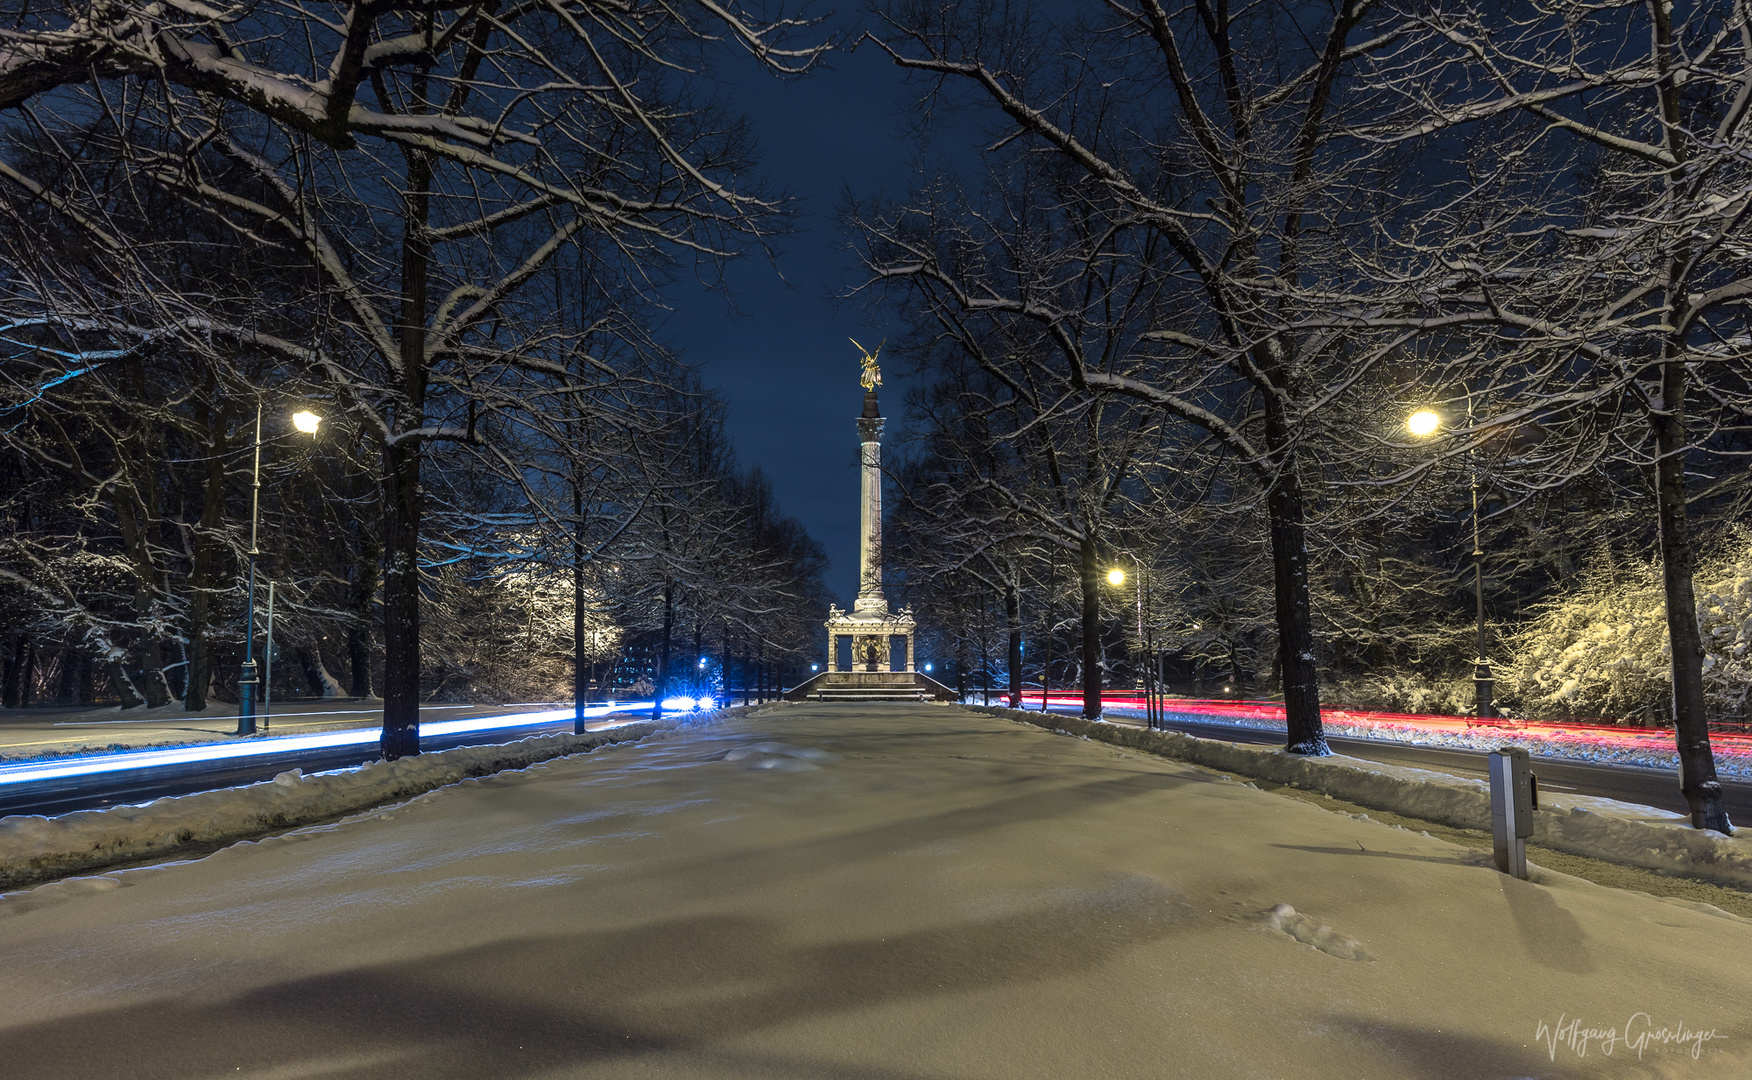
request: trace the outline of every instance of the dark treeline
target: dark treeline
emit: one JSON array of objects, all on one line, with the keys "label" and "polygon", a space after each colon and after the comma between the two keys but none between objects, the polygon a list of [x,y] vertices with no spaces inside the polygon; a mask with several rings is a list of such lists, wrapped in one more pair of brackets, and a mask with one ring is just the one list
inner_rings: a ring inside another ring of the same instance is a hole
[{"label": "dark treeline", "polygon": [[[1099,715],[1099,689],[1149,663],[1192,692],[1280,695],[1292,752],[1325,753],[1319,702],[1470,712],[1476,675],[1494,676],[1498,707],[1538,716],[1595,715],[1672,724],[1695,824],[1725,830],[1707,725],[1746,718],[1752,557],[1737,524],[1747,494],[1749,167],[1752,62],[1745,8],[1728,4],[1557,4],[1529,10],[1444,4],[1165,8],[1150,0],[1052,6],[877,2],[870,40],[920,87],[919,128],[927,140],[978,128],[980,170],[924,174],[909,193],[848,204],[844,217],[868,272],[863,295],[906,327],[895,347],[930,384],[911,403],[919,443],[901,471],[906,584],[940,617],[938,653],[1014,698],[1047,678]],[[1482,650],[1472,624],[1477,557],[1489,623]],[[1133,659],[1104,673],[1114,650]]]},{"label": "dark treeline", "polygon": [[[581,699],[619,680],[662,694],[677,678],[680,634],[772,680],[794,665],[822,606],[820,549],[775,507],[764,479],[735,466],[716,401],[654,339],[656,288],[682,267],[707,276],[783,228],[783,204],[751,181],[747,130],[700,91],[711,64],[741,59],[783,75],[802,72],[822,50],[785,44],[800,22],[762,23],[716,5],[631,4],[609,9],[571,1],[539,5],[356,4],[339,22],[298,9],[199,11],[173,26],[117,8],[54,5],[9,11],[0,72],[0,340],[5,341],[3,621],[6,704],[97,700],[194,708],[237,696],[249,551],[274,594],[281,692],[381,695],[386,758],[418,752],[418,704],[436,696]],[[299,410],[321,417],[313,435],[290,422]]]}]

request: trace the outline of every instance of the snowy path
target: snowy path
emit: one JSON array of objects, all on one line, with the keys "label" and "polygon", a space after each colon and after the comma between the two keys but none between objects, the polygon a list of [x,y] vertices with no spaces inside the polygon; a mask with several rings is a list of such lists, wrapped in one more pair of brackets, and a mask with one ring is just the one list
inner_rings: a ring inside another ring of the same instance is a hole
[{"label": "snowy path", "polygon": [[[678,1077],[886,1080],[1298,1077],[1752,1077],[1752,922],[1557,876],[1515,883],[1454,846],[1266,793],[1189,767],[942,706],[802,706],[446,788],[389,811],[228,850],[197,862],[70,880],[0,901],[0,1075],[22,1079]],[[1684,1025],[1693,1042],[1657,1044],[1651,1032]]]}]

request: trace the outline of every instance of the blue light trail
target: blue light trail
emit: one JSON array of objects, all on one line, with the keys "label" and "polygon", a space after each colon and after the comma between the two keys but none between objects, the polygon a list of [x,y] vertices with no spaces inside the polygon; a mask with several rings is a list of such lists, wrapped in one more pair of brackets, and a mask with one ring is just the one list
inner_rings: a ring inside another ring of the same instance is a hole
[{"label": "blue light trail", "polygon": [[[380,728],[358,728],[320,733],[260,738],[237,742],[222,742],[37,761],[0,767],[0,786],[172,766],[266,757],[342,747],[375,745],[380,739]],[[421,723],[421,736],[444,736],[487,730],[543,725],[573,719],[574,709],[564,708],[495,716]],[[585,708],[586,718],[599,718],[618,712],[650,710],[652,702],[625,702]],[[638,718],[629,718],[622,723],[636,723]]]}]

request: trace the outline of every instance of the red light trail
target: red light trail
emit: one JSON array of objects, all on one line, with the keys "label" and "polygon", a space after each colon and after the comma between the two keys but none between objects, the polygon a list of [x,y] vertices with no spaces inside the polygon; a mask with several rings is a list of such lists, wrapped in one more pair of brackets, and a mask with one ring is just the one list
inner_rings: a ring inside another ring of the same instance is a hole
[{"label": "red light trail", "polygon": [[[1504,720],[1484,721],[1469,717],[1389,712],[1333,706],[1322,709],[1322,720],[1329,734],[1409,743],[1423,741],[1500,742],[1522,744],[1533,752],[1565,757],[1596,757],[1601,752],[1627,752],[1661,755],[1674,755],[1674,735],[1671,729],[1578,722]],[[1168,699],[1162,705],[1167,717],[1205,718],[1255,728],[1283,728],[1285,721],[1282,702],[1223,699]],[[1752,771],[1752,735],[1712,733],[1710,741],[1719,765],[1732,765],[1738,773]],[[1103,696],[1103,708],[1144,711],[1144,699],[1140,696]],[[1078,708],[1083,703],[1080,697],[1051,697],[1051,706]]]}]

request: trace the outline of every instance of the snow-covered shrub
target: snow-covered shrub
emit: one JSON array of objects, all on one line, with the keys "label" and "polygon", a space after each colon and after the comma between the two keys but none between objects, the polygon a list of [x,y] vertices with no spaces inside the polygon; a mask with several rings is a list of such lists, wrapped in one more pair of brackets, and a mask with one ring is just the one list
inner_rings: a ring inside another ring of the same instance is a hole
[{"label": "snow-covered shrub", "polygon": [[1415,672],[1384,672],[1367,674],[1337,681],[1324,695],[1333,705],[1372,710],[1439,715],[1470,715],[1475,709],[1475,686],[1471,677],[1443,676],[1431,677]]},{"label": "snow-covered shrub", "polygon": [[[430,699],[499,702],[567,699],[572,695],[573,595],[569,574],[537,566],[518,565],[479,567],[453,563],[436,573],[426,609],[432,613],[422,637],[423,691]],[[586,661],[603,661],[618,653],[621,629],[598,610],[587,611]]]},{"label": "snow-covered shrub", "polygon": [[1752,691],[1752,531],[1737,530],[1730,543],[1702,567],[1695,580],[1698,617],[1705,649],[1703,668],[1705,686],[1715,716],[1745,717],[1749,695]]},{"label": "snow-covered shrub", "polygon": [[[1499,669],[1499,687],[1530,716],[1586,715],[1641,722],[1666,720],[1670,715],[1670,657],[1660,565],[1655,562],[1630,563],[1602,552],[1586,566],[1574,589],[1541,605],[1536,617],[1507,638],[1509,661]],[[1699,622],[1705,647],[1704,680],[1712,714],[1743,715],[1752,677],[1752,533],[1739,532],[1700,563],[1694,577]]]},{"label": "snow-covered shrub", "polygon": [[1648,721],[1668,692],[1670,678],[1664,604],[1658,566],[1647,562],[1628,563],[1606,551],[1593,558],[1583,570],[1574,589],[1542,604],[1534,618],[1510,634],[1506,641],[1508,661],[1497,670],[1502,692],[1530,716],[1584,715]]}]

